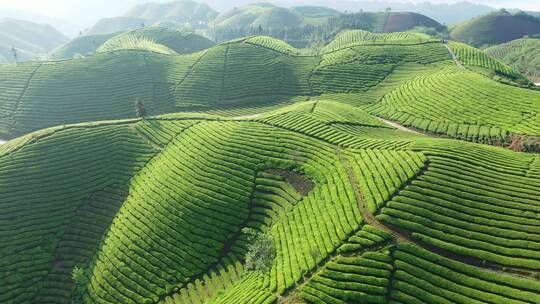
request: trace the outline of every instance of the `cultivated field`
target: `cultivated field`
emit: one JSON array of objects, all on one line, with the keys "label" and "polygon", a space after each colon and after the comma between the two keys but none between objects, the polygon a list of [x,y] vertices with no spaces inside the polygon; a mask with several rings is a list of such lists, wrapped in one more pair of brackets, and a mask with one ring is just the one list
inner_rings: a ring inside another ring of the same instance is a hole
[{"label": "cultivated field", "polygon": [[425,35],[405,33],[377,34],[354,30],[339,36],[319,52],[296,49],[281,41],[267,37],[249,37],[213,46],[193,54],[182,55],[160,43],[132,35],[114,41],[95,55],[73,60],[0,66],[0,136],[16,138],[0,146],[0,303],[228,303],[232,304],[307,303],[390,303],[394,304],[441,303],[540,304],[540,154],[507,150],[508,142],[517,151],[515,137],[526,140],[540,136],[540,92],[516,85],[521,75],[505,64],[469,46],[451,42],[448,46]]}]

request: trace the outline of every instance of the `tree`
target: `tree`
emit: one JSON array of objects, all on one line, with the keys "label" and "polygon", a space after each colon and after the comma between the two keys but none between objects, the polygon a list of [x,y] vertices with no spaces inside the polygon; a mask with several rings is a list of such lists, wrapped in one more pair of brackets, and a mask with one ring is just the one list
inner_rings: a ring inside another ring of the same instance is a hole
[{"label": "tree", "polygon": [[392,8],[391,7],[387,7],[385,10],[385,12],[391,12],[392,10]]},{"label": "tree", "polygon": [[75,285],[75,294],[73,299],[73,303],[83,303],[82,296],[85,287],[86,281],[85,273],[84,269],[79,266],[75,266],[72,271],[71,274],[72,280],[74,281]]},{"label": "tree", "polygon": [[247,270],[257,272],[262,275],[269,270],[272,266],[275,255],[274,241],[271,235],[267,233],[262,233],[250,228],[245,228],[241,231],[247,235],[248,242],[250,243],[245,257],[245,266]]},{"label": "tree", "polygon": [[144,118],[145,114],[146,116],[146,112],[144,106],[144,105],[140,99],[138,98],[135,103],[135,108],[136,116],[140,118]]},{"label": "tree", "polygon": [[18,63],[18,58],[17,49],[15,47],[11,47],[13,48],[11,49],[15,64],[16,63]]}]

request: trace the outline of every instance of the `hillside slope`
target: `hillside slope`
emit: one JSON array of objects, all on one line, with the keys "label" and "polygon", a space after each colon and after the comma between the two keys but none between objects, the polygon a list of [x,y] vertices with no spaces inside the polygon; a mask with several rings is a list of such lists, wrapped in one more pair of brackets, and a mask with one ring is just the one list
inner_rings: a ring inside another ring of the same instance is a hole
[{"label": "hillside slope", "polygon": [[20,20],[10,19],[0,19],[0,63],[14,62],[12,48],[16,48],[19,61],[27,61],[47,52],[65,42],[68,38],[50,26]]},{"label": "hillside slope", "polygon": [[85,35],[74,38],[68,41],[64,44],[53,50],[49,56],[52,60],[63,59],[72,59],[75,55],[79,54],[84,56],[93,54],[101,45],[111,38],[121,33],[107,33],[109,34],[89,35]]},{"label": "hillside slope", "polygon": [[[136,118],[135,101],[141,101],[148,115],[188,111],[235,114],[257,111],[245,110],[255,106],[270,109],[281,104],[309,98],[326,98],[363,107],[380,116],[435,133],[489,143],[504,143],[511,134],[538,135],[540,126],[538,122],[540,92],[504,85],[476,73],[455,68],[448,51],[442,43],[425,35],[409,33],[373,34],[363,31],[353,31],[339,36],[318,55],[301,55],[298,50],[283,42],[269,37],[250,37],[218,45],[197,53],[185,55],[171,55],[170,49],[150,41],[139,46],[124,45],[112,52],[106,50],[94,56],[70,61],[37,63],[0,67],[0,74],[11,76],[0,82],[0,97],[5,101],[0,111],[0,135],[10,137],[17,136],[39,129],[62,124],[99,120]],[[458,113],[435,111],[424,113],[424,97],[434,95],[439,108],[462,109]],[[494,74],[512,71],[506,66],[488,56],[482,68]],[[484,113],[481,115],[460,115],[462,111]],[[437,96],[441,90],[451,97]],[[466,57],[473,65],[475,56]],[[505,100],[513,100],[513,105],[507,105]],[[494,111],[499,114],[488,115]]]},{"label": "hillside slope", "polygon": [[281,28],[301,25],[317,21],[321,22],[325,21],[325,17],[321,18],[312,18],[306,17],[299,12],[285,8],[279,7],[266,3],[258,3],[240,7],[219,15],[215,20],[216,27],[233,29],[237,28],[256,28],[260,27],[265,28]]},{"label": "hillside slope", "polygon": [[213,20],[217,16],[217,12],[204,3],[188,0],[179,0],[166,3],[147,3],[134,7],[125,14],[126,17],[146,19],[150,24],[160,21],[172,21],[180,23],[190,23],[195,24],[199,22],[208,22]]},{"label": "hillside slope", "polygon": [[528,77],[535,83],[540,83],[540,39],[525,38],[519,39],[503,44],[491,47],[485,50],[486,53],[498,59],[515,68]]},{"label": "hillside slope", "polygon": [[[141,120],[115,121],[58,127],[35,133],[0,146],[0,191],[3,228],[1,254],[0,273],[5,280],[0,289],[0,300],[11,303],[173,303],[276,303],[282,301],[317,303],[384,303],[388,300],[401,303],[474,303],[488,300],[492,303],[539,303],[540,284],[531,277],[540,271],[538,218],[535,214],[540,203],[540,159],[537,155],[518,153],[483,145],[431,138],[393,129],[356,107],[322,100],[303,102],[248,119],[178,113]],[[245,260],[258,241],[271,248],[264,267],[253,269]],[[79,269],[76,282],[70,278],[73,269]]]},{"label": "hillside slope", "polygon": [[458,25],[451,29],[450,35],[453,39],[467,43],[474,46],[493,45],[508,42],[512,40],[518,39],[528,35],[534,35],[540,33],[540,19],[523,13],[512,14],[505,11],[499,11],[478,17]]},{"label": "hillside slope", "polygon": [[145,26],[147,21],[143,18],[131,17],[113,17],[111,18],[105,18],[98,21],[95,25],[85,32],[85,35],[103,35],[115,33],[137,29]]},{"label": "hillside slope", "polygon": [[121,50],[123,47],[123,42],[130,39],[135,40],[147,40],[164,46],[172,50],[178,54],[187,54],[197,52],[211,47],[215,44],[211,40],[195,33],[186,31],[177,30],[166,27],[161,27],[153,26],[127,32],[113,37],[102,44],[98,50],[98,51],[109,50]]},{"label": "hillside slope", "polygon": [[430,29],[436,32],[444,31],[445,27],[433,19],[420,14],[408,12],[372,12],[342,13],[318,7],[299,7],[285,8],[266,3],[258,3],[233,9],[218,16],[215,21],[215,27],[212,27],[212,35],[216,41],[225,41],[251,35],[266,35],[283,40],[298,48],[318,47],[332,40],[334,36],[342,31],[355,29],[376,32],[399,32],[412,30],[416,28]]}]

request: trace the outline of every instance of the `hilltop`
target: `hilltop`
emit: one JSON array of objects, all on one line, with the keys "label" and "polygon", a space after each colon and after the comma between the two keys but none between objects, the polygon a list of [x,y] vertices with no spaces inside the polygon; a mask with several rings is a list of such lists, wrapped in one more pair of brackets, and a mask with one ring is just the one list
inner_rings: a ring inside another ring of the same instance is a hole
[{"label": "hilltop", "polygon": [[524,37],[528,35],[540,34],[540,19],[521,12],[513,14],[503,10],[501,10],[467,21],[452,28],[450,34],[453,39],[467,43],[476,46],[493,45],[507,42]]},{"label": "hilltop", "polygon": [[491,47],[485,50],[486,53],[512,66],[513,66],[536,83],[540,83],[540,39],[522,38],[503,44]]},{"label": "hilltop", "polygon": [[20,20],[10,19],[0,19],[0,63],[13,62],[14,60],[12,52],[12,47],[16,48],[19,61],[28,61],[46,53],[66,41],[68,38],[49,25],[44,25]]},{"label": "hilltop", "polygon": [[134,50],[133,47],[137,50],[136,42],[150,42],[157,45],[161,45],[169,49],[176,54],[185,54],[194,53],[211,47],[215,44],[210,40],[202,36],[189,31],[178,30],[167,27],[152,26],[127,32],[113,37],[108,40],[99,47],[98,52],[108,52],[118,50],[124,50],[129,49]]},{"label": "hilltop", "polygon": [[130,17],[114,17],[110,18],[105,18],[100,20],[92,27],[83,34],[88,35],[102,35],[121,32],[135,29],[143,27],[146,25],[146,19],[142,18]]},{"label": "hilltop", "polygon": [[111,38],[120,34],[117,32],[115,33],[92,35],[82,35],[72,39],[63,44],[51,51],[49,58],[54,60],[61,59],[69,59],[73,58],[78,55],[84,56],[93,54],[101,45]]},{"label": "hilltop", "polygon": [[240,28],[282,28],[287,27],[321,23],[325,21],[328,16],[323,14],[321,18],[320,14],[316,18],[308,17],[302,13],[302,9],[299,10],[289,9],[272,5],[268,3],[257,3],[233,9],[225,13],[219,15],[215,20],[215,26],[219,28],[227,28],[231,29]]},{"label": "hilltop", "polygon": [[144,50],[143,44],[146,42],[165,46],[177,54],[184,54],[196,52],[210,47],[214,45],[212,41],[202,36],[189,31],[168,26],[149,26],[125,32],[99,35],[84,35],[71,40],[55,50],[51,53],[50,58],[55,59],[70,59],[77,55],[91,55],[98,51],[107,51],[133,49],[142,48]]},{"label": "hilltop", "polygon": [[420,29],[424,29],[436,33],[445,31],[445,27],[436,21],[420,14],[405,12],[386,12],[372,13],[368,12],[352,13],[340,13],[325,8],[315,7],[301,7],[285,8],[266,3],[258,3],[237,8],[222,14],[216,18],[215,25],[209,34],[217,41],[225,41],[251,35],[266,35],[283,40],[298,48],[314,47],[324,45],[333,39],[339,32],[354,29],[359,29],[374,32],[399,32]]}]

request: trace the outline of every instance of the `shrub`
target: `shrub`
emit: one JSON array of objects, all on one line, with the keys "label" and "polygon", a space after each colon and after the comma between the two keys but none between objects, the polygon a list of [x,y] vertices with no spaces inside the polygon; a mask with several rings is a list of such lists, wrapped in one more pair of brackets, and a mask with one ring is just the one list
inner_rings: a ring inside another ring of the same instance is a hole
[{"label": "shrub", "polygon": [[246,269],[249,271],[253,271],[258,272],[262,274],[268,271],[272,266],[274,257],[276,252],[273,239],[271,235],[267,233],[262,233],[258,232],[253,229],[249,228],[244,228],[243,232],[248,235],[248,239],[250,243],[245,259],[246,263]]}]

